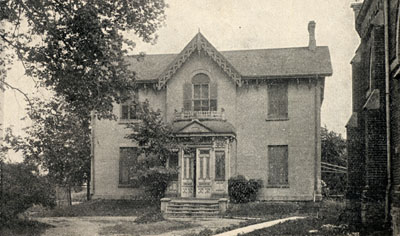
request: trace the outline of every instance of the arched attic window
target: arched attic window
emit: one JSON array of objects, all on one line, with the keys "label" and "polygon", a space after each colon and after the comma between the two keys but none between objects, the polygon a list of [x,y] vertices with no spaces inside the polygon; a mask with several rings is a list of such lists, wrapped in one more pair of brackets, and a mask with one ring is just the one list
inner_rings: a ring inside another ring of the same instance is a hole
[{"label": "arched attic window", "polygon": [[209,76],[203,73],[199,73],[192,77],[191,83],[188,82],[184,84],[183,93],[184,91],[184,111],[217,111],[217,83],[211,83]]}]

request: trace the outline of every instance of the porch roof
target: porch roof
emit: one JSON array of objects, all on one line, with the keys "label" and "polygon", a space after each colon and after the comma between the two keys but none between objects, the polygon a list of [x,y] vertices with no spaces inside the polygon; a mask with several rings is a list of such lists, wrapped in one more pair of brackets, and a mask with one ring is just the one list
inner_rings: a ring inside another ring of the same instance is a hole
[{"label": "porch roof", "polygon": [[174,122],[172,126],[173,128],[173,133],[178,136],[183,136],[187,135],[190,136],[195,135],[204,136],[202,135],[211,136],[213,135],[218,136],[236,136],[236,130],[232,124],[224,120],[206,120],[202,121],[196,120],[190,121],[180,121]]}]

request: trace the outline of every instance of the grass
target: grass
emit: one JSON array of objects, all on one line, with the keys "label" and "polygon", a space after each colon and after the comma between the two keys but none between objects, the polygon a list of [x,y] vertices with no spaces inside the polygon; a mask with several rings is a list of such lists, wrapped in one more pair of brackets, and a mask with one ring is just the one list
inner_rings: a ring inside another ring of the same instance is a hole
[{"label": "grass", "polygon": [[177,230],[187,229],[199,226],[189,222],[185,222],[168,220],[154,223],[142,224],[134,224],[130,222],[121,222],[116,225],[112,226],[106,226],[101,229],[100,235],[128,235],[132,236],[149,235],[149,234],[154,235],[172,231]]},{"label": "grass", "polygon": [[296,220],[294,221],[289,221],[279,224],[275,225],[271,227],[254,231],[243,235],[250,236],[273,235],[315,235],[322,236],[345,235],[351,235],[346,225],[337,225],[325,224],[325,222],[320,219],[316,217],[311,217],[309,218]]},{"label": "grass", "polygon": [[226,217],[240,217],[259,218],[268,219],[272,218],[288,216],[296,214],[298,215],[302,208],[300,204],[293,202],[284,202],[280,203],[266,202],[250,202],[252,203],[236,204],[230,204],[230,205],[226,213]]},{"label": "grass", "polygon": [[260,235],[333,235],[358,235],[357,233],[353,234],[346,223],[344,212],[345,204],[343,201],[326,200],[316,203],[310,202],[297,203],[295,202],[283,202],[279,203],[265,202],[256,202],[244,204],[236,204],[229,207],[227,214],[232,217],[239,217],[258,218],[263,220],[252,220],[244,222],[240,224],[220,229],[214,232],[206,229],[196,234],[189,234],[186,236],[207,236],[232,230],[250,225],[272,220],[279,219],[291,216],[306,216],[307,218],[294,221],[289,221],[267,228],[251,232],[252,233],[244,234],[249,236]]},{"label": "grass", "polygon": [[319,211],[314,214],[308,213],[309,217],[305,219],[301,219],[293,221],[289,221],[279,224],[273,226],[268,228],[257,230],[250,233],[244,235],[248,236],[267,235],[319,235],[323,236],[338,235],[359,235],[355,232],[352,232],[349,228],[346,221],[344,215],[345,203],[342,201],[338,201],[328,200],[320,203]]},{"label": "grass", "polygon": [[42,234],[47,228],[52,227],[50,225],[31,220],[26,220],[18,219],[7,223],[6,225],[0,226],[0,235],[15,236],[38,236]]},{"label": "grass", "polygon": [[66,217],[89,216],[137,216],[149,211],[154,211],[159,208],[158,204],[153,203],[149,201],[143,200],[92,200],[76,205],[69,206],[65,207],[57,207],[53,209],[49,209],[34,213],[33,216],[38,217]]}]

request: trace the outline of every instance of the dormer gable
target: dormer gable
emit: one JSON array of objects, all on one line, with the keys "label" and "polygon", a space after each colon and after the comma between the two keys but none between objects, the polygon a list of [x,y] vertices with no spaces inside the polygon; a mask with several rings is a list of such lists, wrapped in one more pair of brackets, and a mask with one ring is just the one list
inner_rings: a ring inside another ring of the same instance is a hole
[{"label": "dormer gable", "polygon": [[242,84],[241,75],[217,49],[199,32],[174,59],[160,75],[157,80],[157,88],[162,89],[166,84],[175,74],[182,66],[188,59],[192,54],[196,52],[200,54],[201,51],[204,51],[206,55],[210,57],[227,75],[230,78],[239,86],[243,85]]}]

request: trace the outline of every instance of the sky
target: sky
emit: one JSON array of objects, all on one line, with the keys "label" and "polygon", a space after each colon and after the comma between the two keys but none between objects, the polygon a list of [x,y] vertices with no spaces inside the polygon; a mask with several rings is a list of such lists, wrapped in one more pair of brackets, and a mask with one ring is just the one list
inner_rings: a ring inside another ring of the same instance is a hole
[{"label": "sky", "polygon": [[[144,52],[148,54],[161,53],[179,53],[199,30],[217,50],[230,50],[299,47],[308,46],[308,22],[312,20],[316,21],[316,38],[317,46],[328,46],[330,51],[333,70],[333,75],[326,78],[324,99],[321,111],[321,125],[345,136],[345,126],[351,114],[351,67],[350,62],[359,43],[359,38],[354,28],[354,14],[350,6],[355,0],[231,0],[166,0],[169,6],[166,12],[166,20],[164,26],[157,32],[158,36],[157,43],[153,45],[142,42],[133,35],[127,35],[137,43],[133,53]],[[6,127],[13,126],[16,133],[21,134],[22,127],[29,125],[29,121],[19,119],[25,116],[25,105],[24,97],[16,91],[7,90],[5,94],[5,111],[4,122]],[[29,78],[25,77],[23,67],[17,63],[7,75],[7,82],[29,94],[34,93],[34,82]],[[12,160],[21,160],[20,155],[10,154]]]}]

